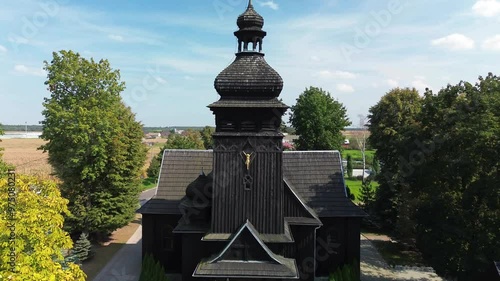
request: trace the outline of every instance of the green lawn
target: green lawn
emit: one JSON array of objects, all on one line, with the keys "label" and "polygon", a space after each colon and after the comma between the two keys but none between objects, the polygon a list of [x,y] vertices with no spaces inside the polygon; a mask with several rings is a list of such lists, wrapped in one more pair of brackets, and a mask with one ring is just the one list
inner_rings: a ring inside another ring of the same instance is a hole
[{"label": "green lawn", "polygon": [[147,178],[142,181],[141,190],[142,191],[143,191],[156,187],[156,179],[151,178]]},{"label": "green lawn", "polygon": [[[347,159],[347,155],[351,155],[353,161],[362,161],[362,154],[360,150],[345,150],[343,151],[342,152],[342,159],[345,160]],[[371,165],[371,160],[372,160],[375,154],[375,150],[367,150],[365,151],[367,162],[369,162]]]},{"label": "green lawn", "polygon": [[[352,194],[354,194],[356,198],[355,198],[354,202],[359,204],[359,200],[362,182],[361,180],[355,180],[345,179],[345,183],[349,188]],[[377,189],[379,185],[376,181],[372,181],[372,186],[375,190]]]}]

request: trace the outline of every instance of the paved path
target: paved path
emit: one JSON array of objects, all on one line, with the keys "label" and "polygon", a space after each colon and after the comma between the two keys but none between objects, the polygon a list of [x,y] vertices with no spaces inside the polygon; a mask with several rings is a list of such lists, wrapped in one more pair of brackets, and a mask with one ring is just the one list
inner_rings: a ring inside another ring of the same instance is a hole
[{"label": "paved path", "polygon": [[387,264],[371,242],[365,237],[361,235],[361,281],[444,281],[433,272],[424,272],[408,269],[395,270],[387,265]]},{"label": "paved path", "polygon": [[[138,281],[139,279],[141,269],[142,249],[142,226],[139,226],[135,233],[131,237],[113,257],[92,281]],[[148,200],[154,196],[156,192],[156,188],[142,192],[139,198],[141,206],[145,204]]]}]

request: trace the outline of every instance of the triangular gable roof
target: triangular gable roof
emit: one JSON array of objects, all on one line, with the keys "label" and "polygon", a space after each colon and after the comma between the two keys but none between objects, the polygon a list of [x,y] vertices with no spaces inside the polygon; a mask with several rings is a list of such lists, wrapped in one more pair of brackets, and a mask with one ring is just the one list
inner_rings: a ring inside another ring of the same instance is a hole
[{"label": "triangular gable roof", "polygon": [[[256,278],[277,278],[298,279],[299,275],[295,260],[282,257],[273,253],[258,236],[261,236],[248,219],[233,236],[224,249],[213,258],[202,260],[197,266],[193,274],[194,277],[243,278],[249,277]],[[255,259],[238,259],[233,256],[237,242],[245,242],[247,251],[251,252],[248,256],[259,257]]]},{"label": "triangular gable roof", "polygon": [[238,239],[243,235],[246,230],[250,233],[254,240],[261,248],[265,252],[267,256],[267,260],[260,260],[275,263],[280,263],[272,252],[259,237],[259,233],[251,223],[248,219],[245,224],[241,226],[239,230],[234,234],[231,240],[220,254],[213,259],[208,262],[213,263],[223,261],[227,253]]}]

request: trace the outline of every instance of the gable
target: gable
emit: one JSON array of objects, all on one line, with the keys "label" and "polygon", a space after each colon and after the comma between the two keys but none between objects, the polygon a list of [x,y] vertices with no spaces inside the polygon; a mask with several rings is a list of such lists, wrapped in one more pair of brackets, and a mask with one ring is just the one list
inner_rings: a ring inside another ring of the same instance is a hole
[{"label": "gable", "polygon": [[222,251],[214,258],[203,260],[198,264],[193,274],[194,277],[215,278],[237,278],[272,279],[278,278],[295,279],[299,278],[298,268],[294,259],[287,258],[274,254],[259,238],[260,235],[251,223],[248,221],[234,234],[232,239]]},{"label": "gable", "polygon": [[239,229],[223,251],[214,259],[209,262],[211,263],[229,261],[243,261],[248,262],[252,261],[257,262],[280,263],[268,247],[259,239],[257,231],[247,219],[247,222]]}]

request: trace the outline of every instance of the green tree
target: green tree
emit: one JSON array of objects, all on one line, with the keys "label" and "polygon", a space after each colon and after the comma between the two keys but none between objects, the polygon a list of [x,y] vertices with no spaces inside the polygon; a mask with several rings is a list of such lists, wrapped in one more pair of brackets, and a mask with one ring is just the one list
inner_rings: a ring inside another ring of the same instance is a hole
[{"label": "green tree", "polygon": [[148,177],[157,179],[159,175],[161,163],[163,158],[163,154],[165,149],[193,149],[204,150],[205,148],[203,140],[200,131],[187,130],[184,135],[178,134],[170,134],[167,141],[161,149],[159,153],[152,159],[147,171]]},{"label": "green tree", "polygon": [[135,120],[134,114],[121,101],[120,94],[126,86],[120,80],[119,70],[113,70],[107,60],[97,62],[92,59],[88,60],[71,51],[62,51],[54,54],[51,62],[45,62],[45,69],[48,73],[46,83],[52,95],[43,102],[45,120],[41,122],[43,126],[42,138],[48,142],[40,148],[49,154],[49,163],[53,166],[55,173],[62,181],[61,190],[63,197],[69,199],[69,208],[72,215],[66,218],[66,227],[73,233],[87,232],[99,236],[108,234],[116,229],[126,225],[134,216],[138,204],[139,178],[146,156],[146,149],[142,142],[143,133],[141,124]]},{"label": "green tree", "polygon": [[455,276],[460,280],[485,280],[482,275],[492,261],[500,259],[500,191],[500,101],[500,78],[490,73],[486,78],[480,77],[476,85],[466,82],[448,86],[435,95],[430,92],[426,93],[421,117],[422,129],[419,134],[420,154],[425,156],[422,165],[414,165],[416,177],[409,187],[417,199],[415,206],[417,244],[424,256],[439,274]]},{"label": "green tree", "polygon": [[344,139],[341,132],[345,127],[351,124],[347,117],[347,112],[345,107],[339,102],[331,97],[330,93],[324,91],[320,88],[311,87],[303,92],[299,97],[295,105],[291,107],[290,121],[300,138],[294,142],[298,150],[341,150]]},{"label": "green tree", "polygon": [[162,154],[163,148],[158,155],[155,156],[151,159],[150,164],[147,170],[147,174],[148,178],[156,179],[155,180],[156,182],[158,179],[161,163],[161,157],[159,157],[159,155],[161,152]]},{"label": "green tree", "polygon": [[347,155],[347,165],[346,167],[347,171],[347,175],[349,179],[352,179],[353,177],[353,162],[352,157],[351,155]]},{"label": "green tree", "polygon": [[[449,85],[437,94],[427,91],[423,98],[392,98],[383,106],[379,106],[383,101],[373,108],[373,115],[379,117],[371,119],[373,144],[377,146],[377,156],[381,161],[381,172],[378,177],[381,183],[385,184],[385,190],[393,193],[387,197],[396,216],[395,230],[400,237],[416,238],[416,244],[426,260],[440,275],[447,275],[460,280],[486,280],[483,274],[492,261],[500,259],[500,188],[500,78],[490,73],[486,78],[480,77],[476,85],[466,82],[461,82],[456,85]],[[384,202],[381,195],[377,192],[376,205]]]},{"label": "green tree", "polygon": [[201,132],[201,136],[203,143],[205,149],[213,149],[213,140],[212,136],[215,131],[215,128],[209,126],[205,126]]},{"label": "green tree", "polygon": [[376,177],[380,172],[380,163],[376,156],[375,156],[372,161],[372,165],[371,169],[372,173],[371,175],[372,177]]},{"label": "green tree", "polygon": [[82,233],[79,238],[75,243],[72,251],[72,255],[73,255],[81,262],[82,262],[88,259],[91,252],[91,248],[92,246],[89,240],[88,241],[88,236],[86,233]]},{"label": "green tree", "polygon": [[369,141],[373,148],[376,149],[376,158],[382,162],[381,170],[377,178],[380,185],[377,189],[376,194],[376,199],[373,205],[375,215],[380,218],[381,223],[386,227],[390,229],[394,229],[398,222],[398,207],[407,204],[405,198],[400,196],[402,194],[401,190],[403,185],[410,181],[410,177],[414,176],[413,168],[408,162],[408,158],[411,153],[417,147],[414,143],[417,132],[420,126],[418,119],[422,106],[422,99],[416,89],[404,88],[394,88],[381,98],[377,104],[370,108],[369,123],[368,127],[370,132]]},{"label": "green tree", "polygon": [[[72,244],[70,236],[62,229],[64,220],[63,215],[69,212],[67,206],[69,200],[63,199],[55,182],[22,175],[15,175],[15,188],[9,182],[7,178],[0,179],[0,256],[2,260],[0,264],[0,280],[49,280],[84,281],[86,276],[80,268],[73,263],[65,263],[62,252],[71,248]],[[16,253],[16,259],[13,263],[15,269],[13,274],[9,258],[11,253]],[[9,188],[14,188],[16,193],[15,197],[9,197]],[[12,230],[15,235],[15,244],[10,243]],[[12,216],[9,208],[14,208],[14,215]]]},{"label": "green tree", "polygon": [[373,201],[375,197],[375,192],[373,187],[372,186],[371,181],[371,177],[367,177],[369,178],[367,179],[362,183],[360,191],[360,195],[359,199],[361,202],[365,211],[370,211]]},{"label": "green tree", "polygon": [[183,135],[179,134],[171,134],[169,137],[162,150],[167,149],[201,149],[201,150],[205,149],[204,144],[201,133],[198,131],[190,130],[186,130]]}]

